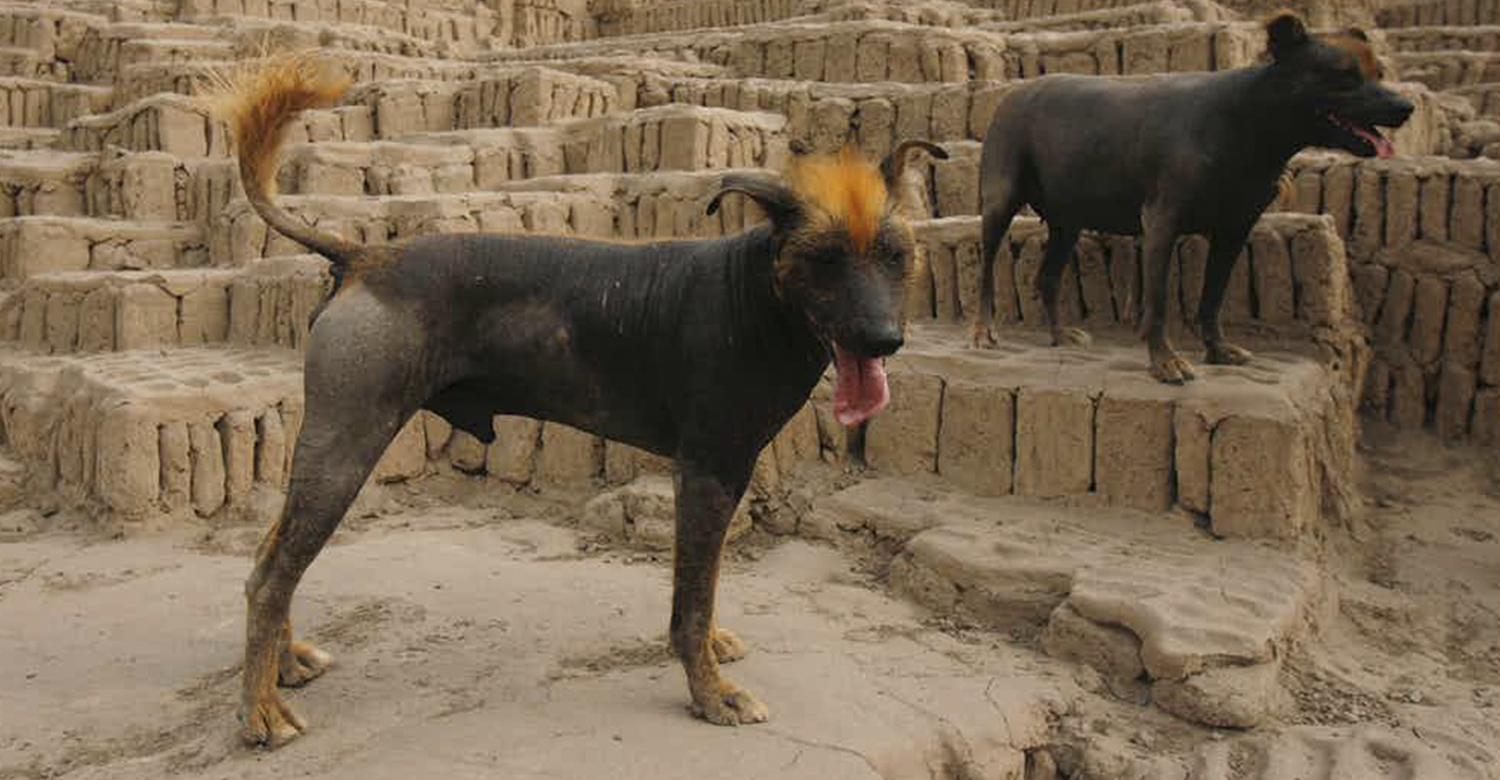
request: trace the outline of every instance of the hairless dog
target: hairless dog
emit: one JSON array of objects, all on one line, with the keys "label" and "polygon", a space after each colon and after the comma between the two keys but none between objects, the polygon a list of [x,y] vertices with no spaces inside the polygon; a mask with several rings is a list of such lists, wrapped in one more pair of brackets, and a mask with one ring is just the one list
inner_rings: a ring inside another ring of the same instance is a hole
[{"label": "hairless dog", "polygon": [[1194,377],[1192,366],[1175,353],[1164,331],[1170,257],[1179,234],[1207,232],[1210,246],[1197,319],[1209,363],[1242,364],[1252,359],[1249,352],[1224,340],[1218,316],[1230,275],[1252,226],[1274,198],[1289,158],[1308,145],[1340,149],[1363,157],[1392,155],[1393,146],[1377,127],[1401,127],[1413,111],[1413,105],[1379,82],[1380,70],[1365,34],[1355,28],[1324,37],[1310,35],[1298,15],[1282,11],[1266,24],[1270,62],[1216,73],[1178,74],[1138,80],[1061,75],[1043,77],[1011,90],[997,107],[981,151],[982,287],[971,335],[976,347],[992,343],[993,265],[998,247],[1016,212],[1029,203],[1048,225],[1047,249],[1036,283],[1054,344],[1088,342],[1085,332],[1058,323],[1059,280],[1082,229],[1142,236],[1146,310],[1143,323],[1153,375],[1162,382],[1179,384]]},{"label": "hairless dog", "polygon": [[215,108],[231,127],[246,195],[270,227],[331,260],[336,294],[314,315],[305,362],[305,420],[296,441],[285,508],[262,542],[246,586],[247,622],[241,717],[246,742],[274,746],[296,737],[306,725],[278,694],[277,685],[300,685],[324,672],[329,655],[292,636],[288,613],[294,590],[395,434],[420,409],[431,410],[484,442],[493,441],[492,417],[503,412],[562,423],[674,459],[676,471],[676,530],[670,644],[685,668],[694,713],[716,724],[764,722],[769,712],[752,694],[720,676],[719,664],[742,656],[743,643],[715,623],[714,606],[722,541],[760,451],[807,399],[832,359],[837,371],[834,410],[839,422],[854,426],[880,410],[889,398],[882,360],[903,345],[903,281],[915,240],[897,214],[886,182],[900,177],[905,155],[917,148],[942,157],[941,150],[922,142],[901,143],[879,169],[852,153],[798,160],[785,184],[770,178],[727,174],[707,208],[713,214],[726,193],[743,193],[764,209],[769,223],[725,238],[630,244],[528,235],[435,235],[393,245],[363,246],[308,226],[273,203],[271,186],[284,127],[300,110],[334,104],[348,85],[304,55],[278,59],[223,83]]}]

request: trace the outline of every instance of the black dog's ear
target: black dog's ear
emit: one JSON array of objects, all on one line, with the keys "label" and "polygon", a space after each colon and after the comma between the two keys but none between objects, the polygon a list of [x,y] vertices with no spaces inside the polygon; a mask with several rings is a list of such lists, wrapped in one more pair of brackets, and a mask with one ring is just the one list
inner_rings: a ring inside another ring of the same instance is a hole
[{"label": "black dog's ear", "polygon": [[1278,58],[1308,43],[1310,39],[1304,21],[1297,13],[1290,11],[1281,11],[1266,23],[1269,50],[1274,58]]},{"label": "black dog's ear", "polygon": [[897,145],[895,149],[882,160],[879,167],[887,189],[892,190],[897,186],[907,164],[910,150],[917,149],[925,152],[936,159],[945,160],[950,156],[942,148],[926,141],[914,140],[908,140]]},{"label": "black dog's ear", "polygon": [[779,230],[791,227],[802,215],[802,207],[799,198],[793,191],[778,182],[731,173],[722,179],[719,190],[708,203],[706,213],[712,215],[718,211],[722,198],[729,193],[738,192],[751,198],[764,210],[768,217]]}]

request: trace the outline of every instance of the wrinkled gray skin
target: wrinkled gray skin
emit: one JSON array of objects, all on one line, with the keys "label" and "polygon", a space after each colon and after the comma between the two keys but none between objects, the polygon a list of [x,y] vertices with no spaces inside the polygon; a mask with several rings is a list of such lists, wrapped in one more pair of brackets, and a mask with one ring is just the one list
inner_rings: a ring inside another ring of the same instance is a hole
[{"label": "wrinkled gray skin", "polygon": [[1225,341],[1217,319],[1228,280],[1251,227],[1274,198],[1289,157],[1307,146],[1331,147],[1370,157],[1377,151],[1370,142],[1328,120],[1330,114],[1363,127],[1400,127],[1414,110],[1410,103],[1381,84],[1362,32],[1351,30],[1336,36],[1337,44],[1308,34],[1297,16],[1285,13],[1267,24],[1271,60],[1265,64],[1221,72],[1169,75],[1140,81],[1068,75],[1045,76],[1010,91],[998,106],[985,139],[980,162],[984,283],[975,332],[976,343],[986,340],[993,310],[991,278],[997,249],[1015,214],[1028,203],[1045,220],[1049,232],[1045,257],[1036,282],[1054,344],[1088,342],[1082,330],[1059,327],[1057,300],[1061,273],[1082,229],[1143,236],[1145,327],[1153,374],[1163,382],[1180,383],[1193,377],[1190,365],[1175,354],[1165,335],[1164,315],[1170,255],[1179,234],[1207,232],[1211,243],[1198,317],[1209,363],[1245,363],[1251,354]]},{"label": "wrinkled gray skin", "polygon": [[[888,215],[867,254],[855,255],[837,231],[814,231],[796,194],[777,182],[729,175],[709,211],[730,191],[750,196],[767,212],[772,222],[731,237],[634,245],[527,235],[438,235],[391,247],[358,247],[306,228],[266,199],[253,202],[270,223],[331,258],[341,290],[315,317],[306,352],[305,419],[295,447],[286,508],[262,545],[247,587],[249,607],[243,709],[247,742],[277,745],[295,736],[305,725],[274,692],[274,683],[301,684],[327,667],[327,655],[292,638],[286,611],[301,576],[338,524],[390,441],[413,414],[427,408],[486,443],[495,439],[491,419],[498,414],[523,415],[570,425],[675,460],[678,476],[671,642],[687,672],[695,713],[719,724],[764,721],[767,711],[753,696],[719,677],[717,663],[744,653],[738,639],[714,626],[714,596],[722,541],[759,453],[806,400],[830,363],[830,338],[854,354],[882,358],[902,346],[902,286],[911,233]],[[899,179],[902,156],[914,147],[942,154],[925,143],[900,145],[882,171]],[[788,262],[799,269],[794,288],[773,278]]]}]

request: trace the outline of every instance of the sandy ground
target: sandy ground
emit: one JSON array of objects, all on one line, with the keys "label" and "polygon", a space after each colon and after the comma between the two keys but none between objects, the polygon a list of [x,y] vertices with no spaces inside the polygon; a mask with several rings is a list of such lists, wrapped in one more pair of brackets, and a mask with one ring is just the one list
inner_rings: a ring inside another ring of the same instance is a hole
[{"label": "sandy ground", "polygon": [[[1247,734],[1192,727],[1149,706],[1112,697],[1091,671],[1050,659],[1031,640],[959,626],[888,594],[882,552],[751,533],[730,554],[721,591],[721,622],[744,637],[752,653],[727,671],[771,706],[770,724],[729,730],[691,719],[681,672],[664,651],[670,576],[666,556],[602,543],[575,530],[573,507],[451,477],[369,491],[310,571],[293,610],[297,626],[338,658],[334,670],[288,698],[313,725],[304,737],[275,754],[236,745],[234,711],[243,616],[240,589],[260,527],[255,522],[111,535],[22,511],[3,516],[0,534],[0,778],[323,777],[689,778],[1048,777],[1049,766],[1027,768],[1026,751],[1045,746],[1074,777],[1495,777],[1500,748],[1500,505],[1493,467],[1474,454],[1370,432],[1361,462],[1367,509],[1348,529],[1334,532],[1321,561],[1337,583],[1336,614],[1288,658],[1284,679],[1293,700],[1276,723]],[[1354,743],[1368,760],[1323,760]]]},{"label": "sandy ground", "polygon": [[[920,611],[882,594],[850,560],[824,545],[743,541],[725,573],[720,622],[742,634],[752,653],[728,672],[772,706],[773,722],[756,728],[722,729],[690,718],[682,673],[664,654],[670,577],[665,556],[588,545],[542,504],[517,513],[480,505],[419,508],[369,500],[357,514],[311,569],[299,592],[293,619],[338,660],[335,669],[289,698],[313,726],[303,738],[274,754],[240,748],[233,742],[238,660],[243,628],[241,585],[258,528],[244,526],[100,539],[83,532],[17,535],[0,547],[0,778],[281,777],[888,777],[927,776],[929,766],[962,765],[970,754],[995,755],[995,746],[1041,742],[1072,689],[1068,669],[1026,650],[962,642],[926,624]],[[1002,749],[999,760],[1012,772],[1022,754]]]}]

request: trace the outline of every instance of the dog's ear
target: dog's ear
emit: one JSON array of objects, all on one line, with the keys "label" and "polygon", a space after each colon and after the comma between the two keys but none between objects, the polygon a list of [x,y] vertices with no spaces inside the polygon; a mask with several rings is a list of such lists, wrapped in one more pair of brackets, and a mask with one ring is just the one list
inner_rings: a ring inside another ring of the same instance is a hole
[{"label": "dog's ear", "polygon": [[1307,44],[1310,40],[1305,23],[1299,14],[1291,11],[1281,11],[1266,23],[1269,50],[1273,58],[1279,58]]},{"label": "dog's ear", "polygon": [[788,229],[800,220],[803,210],[799,198],[793,191],[782,184],[761,178],[732,174],[722,178],[719,190],[708,203],[706,212],[711,215],[718,211],[720,202],[725,195],[736,192],[746,195],[760,206],[777,229]]},{"label": "dog's ear", "polygon": [[914,140],[908,140],[897,145],[895,149],[884,158],[880,164],[880,171],[888,191],[894,192],[897,188],[912,150],[924,151],[935,159],[946,160],[950,156],[942,148],[926,141]]},{"label": "dog's ear", "polygon": [[1355,27],[1350,27],[1343,31],[1343,35],[1367,43],[1371,41],[1366,31],[1361,28]]}]

